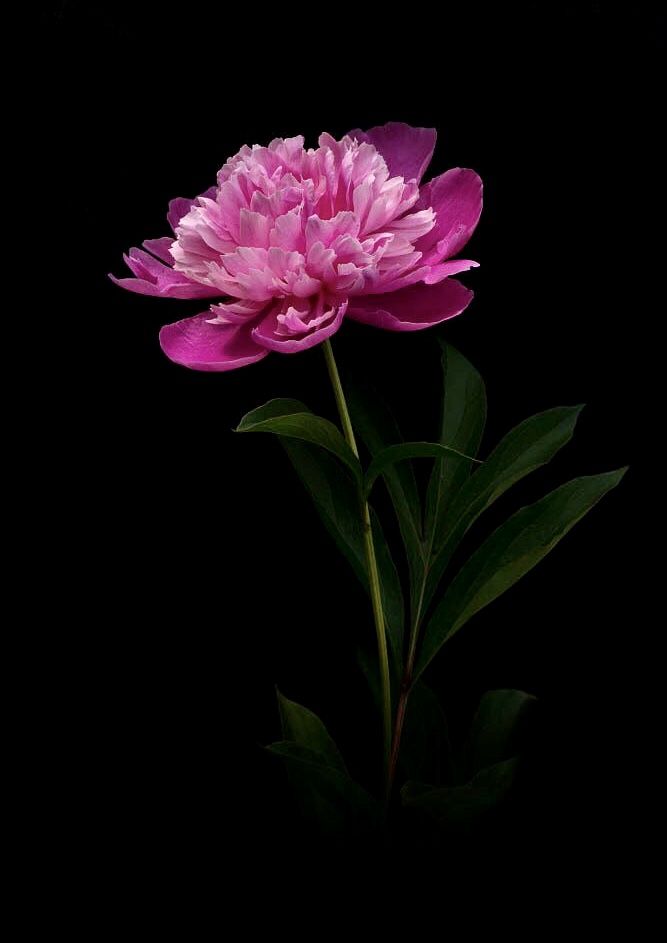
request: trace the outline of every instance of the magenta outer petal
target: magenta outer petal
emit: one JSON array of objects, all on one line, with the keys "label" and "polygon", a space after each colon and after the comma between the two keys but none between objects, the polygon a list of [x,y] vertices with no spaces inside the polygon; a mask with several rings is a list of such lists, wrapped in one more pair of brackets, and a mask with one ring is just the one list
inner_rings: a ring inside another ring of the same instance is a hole
[{"label": "magenta outer petal", "polygon": [[220,290],[214,290],[202,285],[198,285],[186,280],[179,282],[161,286],[141,278],[118,278],[109,272],[108,277],[118,286],[134,293],[151,296],[172,298],[184,300],[213,298],[221,296]]},{"label": "magenta outer petal", "polygon": [[471,269],[479,267],[479,263],[471,260],[463,259],[457,259],[444,262],[431,266],[429,270],[424,276],[423,281],[428,285],[434,284],[441,281],[445,278]]},{"label": "magenta outer petal", "polygon": [[474,268],[479,267],[479,263],[471,260],[453,260],[433,265],[420,266],[390,281],[380,285],[368,291],[369,296],[388,294],[403,288],[423,282],[429,285],[437,283],[450,276]]},{"label": "magenta outer petal", "polygon": [[119,286],[136,293],[154,296],[188,299],[221,297],[222,292],[218,289],[191,281],[186,275],[174,271],[172,267],[165,264],[141,249],[132,248],[124,260],[136,278],[118,278],[109,273],[110,279]]},{"label": "magenta outer petal", "polygon": [[468,305],[473,297],[473,292],[454,279],[447,279],[435,285],[418,284],[402,289],[391,294],[373,297],[367,296],[351,299],[348,316],[360,322],[391,331],[412,331],[425,329],[460,314]]},{"label": "magenta outer petal", "polygon": [[268,351],[256,345],[252,339],[248,328],[235,325],[213,325],[209,323],[210,313],[206,312],[196,316],[166,325],[161,329],[159,337],[162,349],[169,359],[174,362],[194,370],[212,372],[222,372],[236,369],[261,360],[268,355]]},{"label": "magenta outer petal", "polygon": [[432,264],[451,257],[460,252],[471,236],[479,220],[482,209],[482,196],[483,186],[480,178],[474,171],[463,168],[453,168],[421,187],[420,198],[414,209],[423,209],[432,206],[436,213],[435,227],[415,243],[415,248],[423,253],[422,264]]},{"label": "magenta outer petal", "polygon": [[180,221],[189,211],[195,201],[196,200],[192,199],[178,197],[173,199],[169,203],[169,207],[167,219],[171,228],[175,231]]},{"label": "magenta outer petal", "polygon": [[167,236],[154,239],[148,239],[143,242],[143,247],[159,259],[170,266],[173,266],[174,260],[170,252],[170,248],[174,241],[172,237]]},{"label": "magenta outer petal", "polygon": [[340,327],[347,308],[348,301],[344,301],[339,306],[332,321],[311,333],[299,337],[292,335],[281,335],[276,332],[278,324],[274,307],[251,333],[257,343],[270,350],[282,353],[298,353],[321,343],[336,332]]},{"label": "magenta outer petal", "polygon": [[384,158],[388,166],[391,176],[403,176],[406,181],[414,179],[420,180],[432,158],[436,142],[437,133],[434,128],[417,128],[401,122],[391,122],[382,126],[375,127],[365,132],[357,129],[348,133],[351,137],[372,144]]}]

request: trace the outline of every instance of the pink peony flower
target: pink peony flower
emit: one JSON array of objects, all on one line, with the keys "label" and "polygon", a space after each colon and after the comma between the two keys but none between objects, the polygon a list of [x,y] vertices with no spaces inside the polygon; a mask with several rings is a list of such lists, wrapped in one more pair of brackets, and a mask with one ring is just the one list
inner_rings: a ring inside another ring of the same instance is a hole
[{"label": "pink peony flower", "polygon": [[111,279],[131,291],[170,298],[219,298],[205,313],[165,326],[159,335],[163,351],[175,362],[197,370],[225,371],[258,361],[270,352],[295,353],[320,343],[338,330],[346,317],[392,331],[420,330],[462,313],[474,294],[451,276],[478,265],[475,261],[451,258],[464,247],[479,220],[482,204],[482,182],[473,170],[453,168],[420,188],[420,182],[434,151],[436,130],[391,123],[365,132],[354,130],[337,142],[327,133],[320,135],[318,148],[305,150],[303,137],[273,140],[268,147],[244,146],[218,173],[217,185],[194,200],[178,198],[170,202],[168,220],[176,236],[145,241],[143,250],[134,248],[125,259],[135,278]]}]

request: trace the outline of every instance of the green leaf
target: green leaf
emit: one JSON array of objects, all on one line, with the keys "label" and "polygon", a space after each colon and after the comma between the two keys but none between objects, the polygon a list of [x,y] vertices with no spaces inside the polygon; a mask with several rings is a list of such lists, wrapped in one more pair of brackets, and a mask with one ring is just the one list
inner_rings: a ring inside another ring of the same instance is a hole
[{"label": "green leaf", "polygon": [[[442,365],[444,385],[444,395],[439,442],[445,443],[463,454],[474,457],[477,453],[484,429],[486,417],[486,395],[484,382],[476,369],[453,347],[440,340],[442,351]],[[471,461],[464,462],[453,456],[444,456],[435,464],[429,483],[426,502],[425,531],[428,543],[432,546],[440,532],[452,501],[471,473]]]},{"label": "green leaf", "polygon": [[[424,573],[424,551],[421,528],[421,504],[413,468],[409,460],[386,467],[384,474],[384,480],[394,508],[405,550],[409,569],[411,594],[414,604]],[[389,446],[403,444],[402,436],[390,409],[373,389],[367,385],[362,386],[352,379],[346,378],[347,399],[355,431],[374,459]]]},{"label": "green leaf", "polygon": [[451,447],[437,443],[417,442],[410,442],[387,447],[377,454],[371,463],[364,477],[364,489],[367,497],[370,493],[374,483],[380,475],[386,475],[395,463],[409,459],[421,457],[432,457],[441,459],[445,456],[452,457],[452,455],[460,461],[464,461],[468,465],[477,460],[461,453]]},{"label": "green leaf", "polygon": [[327,419],[315,415],[303,404],[298,401],[289,399],[274,399],[246,414],[241,420],[236,430],[238,432],[270,432],[284,437],[298,439],[320,446],[333,454],[345,464],[356,480],[361,483],[362,477],[361,467],[357,458],[337,427]]},{"label": "green leaf", "polygon": [[406,807],[418,810],[433,819],[443,828],[451,827],[464,828],[472,824],[481,816],[499,804],[508,794],[516,778],[518,767],[518,758],[513,758],[480,771],[469,783],[460,786],[446,787],[436,787],[414,782],[407,782],[401,791],[403,803]]},{"label": "green leaf", "polygon": [[[367,592],[369,588],[365,559],[364,545],[357,490],[349,478],[341,474],[338,463],[324,452],[302,442],[284,439],[283,445],[297,473],[313,502],[316,510],[340,551],[348,561]],[[371,508],[373,533],[382,593],[383,607],[392,656],[394,675],[398,676],[402,657],[404,612],[404,604],[400,580],[377,516]]]},{"label": "green leaf", "polygon": [[456,548],[471,525],[491,504],[514,484],[530,473],[548,462],[571,438],[582,406],[554,408],[528,418],[509,432],[480,467],[461,487],[445,516],[445,520],[435,542],[424,595],[423,612],[427,609],[436,591],[441,578]]},{"label": "green leaf", "polygon": [[299,704],[284,697],[278,690],[277,692],[282,728],[284,738],[306,747],[323,756],[327,764],[346,772],[345,764],[337,747],[320,718],[313,712]]},{"label": "green leaf", "polygon": [[340,836],[345,829],[368,830],[377,828],[381,821],[381,810],[376,800],[339,768],[328,764],[324,755],[293,741],[279,741],[266,747],[269,752],[279,757],[285,762],[292,784],[296,788],[304,813],[314,819],[321,830],[334,836]]},{"label": "green leaf", "polygon": [[471,557],[455,578],[434,613],[426,628],[414,678],[421,674],[445,642],[450,638],[476,613],[508,589],[539,562],[559,541],[604,495],[618,484],[627,469],[622,469],[608,473],[575,479],[552,492],[536,503],[520,510],[496,530]]},{"label": "green leaf", "polygon": [[505,689],[487,691],[482,697],[472,723],[469,751],[469,763],[473,775],[485,768],[506,760],[519,752],[519,739],[527,717],[531,713],[537,702],[535,697],[520,690]]},{"label": "green leaf", "polygon": [[418,681],[411,691],[408,700],[399,759],[399,768],[403,779],[423,781],[437,784],[447,779],[450,771],[450,747],[446,719],[440,703],[435,693],[422,681]]}]

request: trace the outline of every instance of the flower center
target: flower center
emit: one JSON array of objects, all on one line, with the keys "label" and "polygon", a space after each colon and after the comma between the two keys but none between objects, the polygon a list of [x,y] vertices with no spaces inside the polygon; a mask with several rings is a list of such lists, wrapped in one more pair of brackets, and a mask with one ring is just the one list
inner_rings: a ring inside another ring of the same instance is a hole
[{"label": "flower center", "polygon": [[[265,303],[274,298],[346,297],[369,290],[394,273],[406,271],[421,258],[413,243],[432,228],[435,214],[431,208],[410,212],[418,198],[418,182],[390,176],[387,165],[374,146],[346,137],[338,142],[324,133],[317,149],[304,149],[302,137],[275,140],[267,147],[244,147],[220,169],[215,199],[202,197],[180,221],[171,250],[176,270],[233,298]],[[286,310],[284,324],[298,331],[300,306],[292,304],[293,314]]]}]

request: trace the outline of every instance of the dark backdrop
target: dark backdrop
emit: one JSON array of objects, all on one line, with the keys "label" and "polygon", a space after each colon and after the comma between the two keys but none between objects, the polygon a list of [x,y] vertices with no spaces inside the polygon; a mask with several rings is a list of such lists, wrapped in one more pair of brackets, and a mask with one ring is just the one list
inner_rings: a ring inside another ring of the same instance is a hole
[{"label": "dark backdrop", "polygon": [[[462,277],[477,293],[470,310],[441,330],[482,371],[490,399],[487,447],[521,418],[552,405],[587,403],[575,440],[554,462],[502,499],[478,532],[567,478],[633,464],[623,483],[528,577],[472,621],[431,674],[457,732],[463,729],[481,692],[491,687],[519,687],[540,696],[542,711],[526,795],[473,868],[492,873],[511,847],[517,877],[532,876],[569,894],[590,868],[614,874],[637,825],[625,799],[635,772],[644,635],[634,619],[637,463],[645,437],[631,410],[644,377],[637,363],[644,328],[633,317],[640,290],[626,269],[627,253],[647,236],[634,225],[633,201],[647,168],[641,131],[651,119],[662,44],[659,19],[640,5],[620,16],[604,4],[511,4],[492,11],[477,4],[372,11],[189,5],[66,3],[46,7],[38,24],[44,129],[62,187],[54,239],[76,281],[62,286],[68,334],[56,371],[68,418],[58,444],[77,456],[68,477],[77,494],[76,538],[82,548],[67,585],[83,604],[53,648],[64,665],[57,760],[73,800],[81,853],[118,900],[156,901],[187,886],[209,902],[231,864],[234,887],[266,891],[305,840],[287,809],[282,772],[259,747],[279,735],[273,685],[321,713],[361,774],[374,758],[356,745],[376,736],[360,716],[364,693],[352,659],[357,639],[373,637],[365,599],[329,541],[278,444],[269,437],[236,437],[230,432],[244,412],[274,396],[295,396],[334,416],[320,349],[221,375],[191,373],[165,360],[156,341],[160,324],[198,312],[200,304],[123,294],[105,275],[123,272],[122,251],[167,232],[164,212],[171,196],[196,194],[210,185],[219,166],[242,145],[303,132],[311,145],[323,128],[335,135],[395,119],[439,129],[433,175],[455,165],[476,168],[485,182],[485,210],[468,252],[482,267]],[[350,323],[334,340],[339,361],[376,380],[393,403],[410,438],[432,435],[437,416],[437,352],[432,335],[390,335]],[[645,94],[626,98],[640,68],[646,74]]]}]

